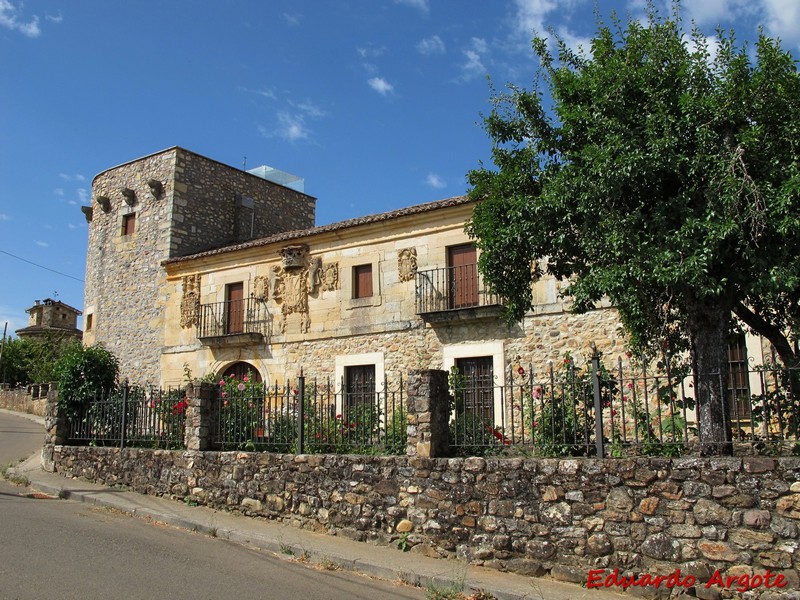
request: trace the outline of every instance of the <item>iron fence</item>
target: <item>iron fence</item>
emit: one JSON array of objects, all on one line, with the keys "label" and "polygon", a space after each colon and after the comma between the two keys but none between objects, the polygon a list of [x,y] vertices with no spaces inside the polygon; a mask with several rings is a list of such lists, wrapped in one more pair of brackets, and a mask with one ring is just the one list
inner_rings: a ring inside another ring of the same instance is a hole
[{"label": "iron fence", "polygon": [[[450,445],[456,455],[517,453],[545,456],[612,456],[655,455],[676,456],[699,449],[705,442],[696,411],[695,380],[684,366],[672,369],[670,360],[662,362],[662,370],[650,372],[646,366],[626,371],[621,358],[612,369],[607,369],[596,356],[589,365],[579,370],[568,357],[561,366],[551,364],[541,376],[533,376],[533,369],[516,365],[506,374],[504,386],[494,382],[464,381],[455,370],[450,375],[451,402]],[[800,371],[771,364],[730,374],[727,382],[720,379],[721,388],[729,390],[722,413],[731,432],[731,445],[749,453],[769,449],[784,443],[800,445]],[[733,378],[746,379],[746,387],[734,383]]]},{"label": "iron fence", "polygon": [[83,445],[177,449],[184,448],[185,416],[188,403],[182,388],[173,388],[166,390],[123,385],[109,393],[99,394],[82,402],[70,403],[67,410],[68,438],[70,444]]},{"label": "iron fence", "polygon": [[218,449],[306,453],[405,454],[407,439],[406,412],[402,377],[393,389],[384,383],[383,389],[368,393],[361,389],[348,392],[343,382],[337,387],[329,380],[308,382],[301,376],[295,384],[265,386],[258,382],[233,379],[220,381],[214,403],[214,432],[211,443]]}]

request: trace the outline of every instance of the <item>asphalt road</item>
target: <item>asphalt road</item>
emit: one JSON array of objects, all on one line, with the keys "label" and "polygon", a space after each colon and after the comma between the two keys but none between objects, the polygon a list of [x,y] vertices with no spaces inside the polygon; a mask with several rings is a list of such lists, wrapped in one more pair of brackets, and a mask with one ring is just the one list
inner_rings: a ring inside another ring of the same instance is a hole
[{"label": "asphalt road", "polygon": [[[194,600],[240,598],[326,600],[371,600],[426,597],[422,590],[367,578],[352,573],[315,569],[237,544],[143,520],[115,511],[70,501],[32,497],[28,489],[0,480],[0,599],[150,599],[154,598]],[[20,417],[0,413],[0,464],[15,463],[36,451],[42,445],[42,427]]]}]

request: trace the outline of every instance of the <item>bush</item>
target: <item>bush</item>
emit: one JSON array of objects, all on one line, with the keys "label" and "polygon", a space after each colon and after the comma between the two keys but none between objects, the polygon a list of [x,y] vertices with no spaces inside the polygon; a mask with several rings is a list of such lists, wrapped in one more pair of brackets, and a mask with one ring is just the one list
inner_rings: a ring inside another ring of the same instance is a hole
[{"label": "bush", "polygon": [[118,378],[118,359],[101,345],[87,347],[77,344],[69,347],[57,362],[54,369],[54,374],[59,392],[59,407],[70,413],[74,412],[74,408],[81,405],[98,396],[106,396],[115,388]]}]

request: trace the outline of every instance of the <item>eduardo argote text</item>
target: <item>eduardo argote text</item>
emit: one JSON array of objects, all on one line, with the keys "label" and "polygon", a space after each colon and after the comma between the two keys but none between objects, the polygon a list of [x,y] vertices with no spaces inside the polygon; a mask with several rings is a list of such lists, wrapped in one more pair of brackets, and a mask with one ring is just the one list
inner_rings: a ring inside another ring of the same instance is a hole
[{"label": "eduardo argote text", "polygon": [[[610,571],[603,569],[596,569],[588,571],[587,588],[610,588],[615,587],[625,589],[632,587],[673,588],[683,588],[688,589],[697,586],[697,578],[691,575],[682,575],[681,570],[677,569],[669,575],[655,575],[649,574],[625,575],[620,573],[618,567]],[[714,586],[744,592],[762,587],[768,589],[784,587],[788,584],[784,575],[767,570],[763,573],[743,574],[734,576],[723,574],[717,569],[708,581],[700,584],[707,589]]]}]

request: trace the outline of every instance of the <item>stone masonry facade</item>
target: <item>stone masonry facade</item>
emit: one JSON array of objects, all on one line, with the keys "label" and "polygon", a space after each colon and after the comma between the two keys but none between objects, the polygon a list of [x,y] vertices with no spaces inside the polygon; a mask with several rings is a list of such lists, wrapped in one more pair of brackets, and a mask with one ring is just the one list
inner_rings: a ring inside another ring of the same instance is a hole
[{"label": "stone masonry facade", "polygon": [[85,293],[84,327],[86,344],[102,343],[119,358],[122,376],[136,383],[158,384],[160,376],[159,364],[165,331],[166,274],[162,264],[163,260],[291,229],[303,229],[314,224],[315,200],[308,196],[180,148],[175,147],[110,169],[96,176],[92,188],[92,206],[83,209],[89,224]]}]

